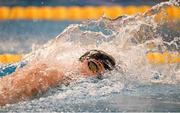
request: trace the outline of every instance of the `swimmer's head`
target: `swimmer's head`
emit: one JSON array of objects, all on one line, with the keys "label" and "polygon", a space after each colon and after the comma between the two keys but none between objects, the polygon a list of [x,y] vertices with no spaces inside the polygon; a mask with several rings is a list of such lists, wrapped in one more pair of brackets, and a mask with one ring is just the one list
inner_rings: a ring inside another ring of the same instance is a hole
[{"label": "swimmer's head", "polygon": [[87,65],[89,69],[94,74],[100,74],[106,70],[112,70],[115,66],[115,60],[112,56],[108,54],[103,51],[99,50],[91,50],[87,52],[78,59],[82,62],[85,62]]}]

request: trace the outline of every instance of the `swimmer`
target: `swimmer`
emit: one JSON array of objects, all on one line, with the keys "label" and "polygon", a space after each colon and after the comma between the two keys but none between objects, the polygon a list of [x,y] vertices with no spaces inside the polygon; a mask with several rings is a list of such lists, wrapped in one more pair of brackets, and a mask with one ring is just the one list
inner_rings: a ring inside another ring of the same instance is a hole
[{"label": "swimmer", "polygon": [[[13,73],[0,79],[0,103],[1,107],[3,105],[15,103],[21,101],[29,100],[41,93],[45,92],[46,91],[50,88],[59,84],[63,84],[67,85],[73,80],[73,76],[81,75],[84,77],[92,76],[94,77],[101,78],[103,73],[107,70],[112,70],[115,66],[115,59],[110,55],[100,50],[90,50],[80,57],[78,61],[78,65],[76,65],[75,65],[71,67],[79,73],[77,74],[72,76],[72,75],[68,76],[64,74],[66,72],[61,71],[56,68],[51,67],[49,68],[47,64],[40,62],[33,65],[27,65],[24,67],[20,69],[18,69]],[[78,66],[78,70],[74,69]]]}]

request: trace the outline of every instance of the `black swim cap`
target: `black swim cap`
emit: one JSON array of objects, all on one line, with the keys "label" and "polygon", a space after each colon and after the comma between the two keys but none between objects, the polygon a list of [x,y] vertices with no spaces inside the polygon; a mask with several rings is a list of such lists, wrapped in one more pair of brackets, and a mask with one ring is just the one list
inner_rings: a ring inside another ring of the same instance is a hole
[{"label": "black swim cap", "polygon": [[85,59],[89,60],[94,59],[100,61],[105,69],[106,70],[112,70],[115,66],[115,60],[112,56],[108,54],[103,51],[99,50],[91,50],[87,52],[78,59],[81,61],[81,62],[85,60]]}]

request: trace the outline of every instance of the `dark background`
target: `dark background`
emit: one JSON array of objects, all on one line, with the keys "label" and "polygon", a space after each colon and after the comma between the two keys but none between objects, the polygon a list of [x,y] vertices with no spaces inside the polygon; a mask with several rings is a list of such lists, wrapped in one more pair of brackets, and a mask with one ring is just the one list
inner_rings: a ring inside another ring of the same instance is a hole
[{"label": "dark background", "polygon": [[95,6],[102,5],[120,5],[124,6],[131,5],[154,5],[158,3],[164,1],[168,1],[166,0],[10,0],[12,1],[8,0],[0,0],[0,6],[17,6],[21,5],[22,6],[31,6],[29,5],[38,6],[70,6],[74,5],[78,6],[95,5]]}]

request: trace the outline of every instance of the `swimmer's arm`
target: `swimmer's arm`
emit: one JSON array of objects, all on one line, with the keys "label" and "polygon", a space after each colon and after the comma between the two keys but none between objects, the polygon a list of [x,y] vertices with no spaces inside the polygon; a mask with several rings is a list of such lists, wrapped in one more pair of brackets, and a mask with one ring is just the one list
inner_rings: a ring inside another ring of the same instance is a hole
[{"label": "swimmer's arm", "polygon": [[14,103],[19,101],[31,99],[34,96],[41,92],[43,92],[47,90],[47,89],[60,83],[61,82],[63,82],[63,74],[62,72],[52,68],[48,68],[47,65],[43,64],[39,64],[35,66],[25,67],[26,68],[18,71],[17,71],[11,75],[7,76],[4,77],[0,79],[0,105],[4,105],[10,103]]}]

